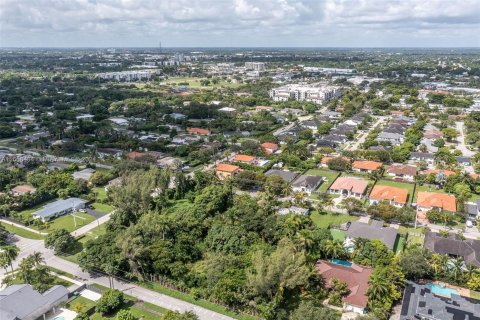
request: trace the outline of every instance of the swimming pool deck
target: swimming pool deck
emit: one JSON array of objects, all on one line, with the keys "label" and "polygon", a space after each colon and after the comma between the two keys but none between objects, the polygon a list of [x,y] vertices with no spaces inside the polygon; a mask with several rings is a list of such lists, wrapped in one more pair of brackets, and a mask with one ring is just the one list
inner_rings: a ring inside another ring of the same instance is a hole
[{"label": "swimming pool deck", "polygon": [[458,294],[464,297],[471,298],[470,290],[468,289],[456,286],[444,282],[438,281],[425,281],[425,283],[429,283],[428,282],[441,286],[446,286],[444,287],[449,288],[458,292]]}]

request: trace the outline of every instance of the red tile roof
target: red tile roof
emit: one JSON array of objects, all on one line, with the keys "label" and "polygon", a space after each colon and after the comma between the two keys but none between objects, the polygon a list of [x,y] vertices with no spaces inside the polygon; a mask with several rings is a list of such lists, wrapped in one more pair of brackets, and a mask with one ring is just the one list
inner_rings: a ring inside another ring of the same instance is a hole
[{"label": "red tile roof", "polygon": [[423,207],[429,208],[431,207],[436,208],[440,208],[444,210],[452,212],[456,212],[456,200],[455,196],[442,193],[430,192],[419,192],[418,194],[417,205]]},{"label": "red tile roof", "polygon": [[187,128],[187,132],[194,134],[205,135],[209,135],[211,132],[209,130],[201,128]]},{"label": "red tile roof", "polygon": [[20,185],[15,187],[10,191],[14,192],[21,193],[32,193],[36,192],[36,188],[32,186],[28,185]]},{"label": "red tile roof", "polygon": [[396,175],[402,175],[415,176],[417,173],[417,168],[414,166],[399,164],[392,164],[387,170],[387,172]]},{"label": "red tile roof", "polygon": [[238,162],[244,162],[249,163],[253,162],[256,158],[256,157],[248,155],[238,154],[234,157],[233,161]]},{"label": "red tile roof", "polygon": [[260,146],[264,151],[266,154],[270,154],[278,149],[278,145],[274,143],[265,142],[265,143],[260,144]]},{"label": "red tile roof", "polygon": [[330,187],[330,189],[335,190],[348,190],[354,193],[358,193],[363,194],[367,188],[368,184],[366,181],[360,179],[347,177],[340,177],[339,179],[338,177]]},{"label": "red tile roof", "polygon": [[145,154],[141,152],[134,151],[127,154],[128,158],[133,159],[133,160],[141,157],[145,155]]},{"label": "red tile roof", "polygon": [[367,307],[368,298],[366,293],[369,286],[368,283],[369,278],[372,272],[371,268],[361,266],[354,264],[350,267],[343,266],[322,260],[316,262],[316,268],[328,284],[335,278],[342,281],[343,281],[347,284],[350,291],[349,295],[343,298],[343,301],[348,304],[363,308]]},{"label": "red tile roof", "polygon": [[[321,163],[325,165],[328,164],[329,161],[335,158],[336,158],[338,157],[333,157],[327,156],[322,158]],[[350,159],[346,157],[339,157],[342,158],[343,160],[347,160],[350,161]]]},{"label": "red tile roof", "polygon": [[235,165],[221,163],[216,165],[216,171],[219,171],[232,173],[240,169],[240,167]]},{"label": "red tile roof", "polygon": [[446,177],[451,176],[457,174],[453,171],[448,170],[432,169],[428,169],[421,172],[421,173],[425,175],[435,174],[435,175],[439,173],[442,170]]},{"label": "red tile roof", "polygon": [[354,161],[352,165],[352,168],[358,169],[369,170],[375,170],[381,167],[384,164],[381,162],[372,161],[364,160],[360,160],[358,161]]},{"label": "red tile roof", "polygon": [[394,187],[389,186],[375,185],[370,194],[369,198],[375,200],[381,201],[382,200],[386,200],[393,201],[397,203],[405,204],[407,200],[408,196],[408,190],[406,189]]}]

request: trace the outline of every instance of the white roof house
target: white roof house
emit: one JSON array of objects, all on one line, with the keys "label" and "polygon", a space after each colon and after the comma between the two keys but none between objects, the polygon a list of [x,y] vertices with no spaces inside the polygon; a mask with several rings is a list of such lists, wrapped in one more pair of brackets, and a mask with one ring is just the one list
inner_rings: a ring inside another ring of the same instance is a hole
[{"label": "white roof house", "polygon": [[80,209],[84,208],[87,201],[79,198],[70,197],[72,198],[63,199],[47,204],[41,209],[32,213],[32,216],[36,219],[40,219],[45,222],[50,220],[53,218],[67,214]]}]

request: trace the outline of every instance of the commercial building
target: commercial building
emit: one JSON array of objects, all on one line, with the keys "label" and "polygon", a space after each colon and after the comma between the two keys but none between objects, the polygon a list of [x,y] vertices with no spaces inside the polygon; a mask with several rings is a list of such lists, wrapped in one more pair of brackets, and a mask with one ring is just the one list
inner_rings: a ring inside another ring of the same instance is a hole
[{"label": "commercial building", "polygon": [[341,91],[340,87],[333,86],[320,83],[314,84],[290,84],[277,88],[270,90],[270,97],[275,101],[287,101],[291,99],[299,101],[308,101],[313,102],[317,104],[321,104],[337,97],[341,96]]},{"label": "commercial building", "polygon": [[265,63],[261,62],[245,62],[245,66],[246,70],[251,70],[261,72],[265,71]]}]

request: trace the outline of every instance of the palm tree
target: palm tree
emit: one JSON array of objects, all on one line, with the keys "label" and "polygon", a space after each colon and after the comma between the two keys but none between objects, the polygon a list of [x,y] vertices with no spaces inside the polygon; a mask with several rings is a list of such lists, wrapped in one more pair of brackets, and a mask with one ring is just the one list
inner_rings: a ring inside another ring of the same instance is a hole
[{"label": "palm tree", "polygon": [[299,244],[302,249],[302,252],[304,252],[309,248],[312,246],[313,242],[311,231],[306,229],[303,229],[296,233],[295,238],[296,242]]},{"label": "palm tree", "polygon": [[435,276],[437,276],[443,271],[444,263],[443,265],[442,255],[438,254],[432,254],[430,261],[430,266]]},{"label": "palm tree", "polygon": [[294,198],[295,203],[300,204],[302,204],[304,201],[304,197],[305,199],[306,193],[304,192],[295,192],[293,196]]},{"label": "palm tree", "polygon": [[449,272],[450,274],[454,280],[458,280],[458,279],[462,273],[465,266],[465,265],[464,261],[462,257],[458,257],[460,258],[450,260],[450,267]]},{"label": "palm tree", "polygon": [[325,244],[324,251],[325,253],[328,257],[337,258],[341,257],[345,255],[345,250],[343,246],[342,242],[341,242],[337,240],[327,240]]},{"label": "palm tree", "polygon": [[35,252],[31,255],[30,256],[32,261],[35,266],[38,266],[45,262],[45,260],[42,253],[41,252],[33,251]]},{"label": "palm tree", "polygon": [[378,277],[371,277],[369,281],[368,282],[370,286],[369,287],[367,291],[368,296],[369,298],[369,302],[372,300],[379,300],[389,294],[390,284],[384,279],[381,278],[377,276]]},{"label": "palm tree", "polygon": [[285,221],[285,228],[287,229],[287,233],[290,237],[296,234],[298,230],[302,229],[304,222],[301,216],[293,214],[288,216]]},{"label": "palm tree", "polygon": [[2,260],[9,265],[10,265],[11,269],[12,277],[14,272],[13,267],[13,263],[18,256],[19,252],[19,250],[16,246],[10,245],[11,246],[6,246],[2,248],[0,253],[2,257]]}]

